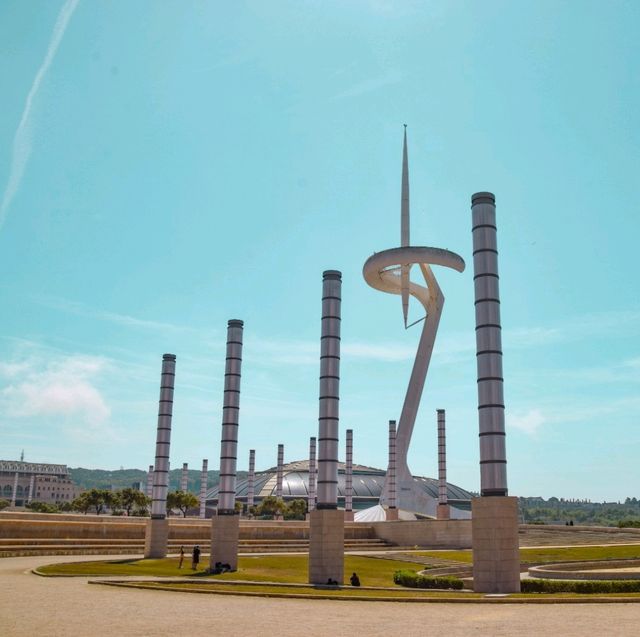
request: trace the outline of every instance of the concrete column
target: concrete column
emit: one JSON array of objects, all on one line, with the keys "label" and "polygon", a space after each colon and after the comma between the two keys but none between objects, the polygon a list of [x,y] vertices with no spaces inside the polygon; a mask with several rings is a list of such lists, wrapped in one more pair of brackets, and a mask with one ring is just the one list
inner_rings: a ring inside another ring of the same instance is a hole
[{"label": "concrete column", "polygon": [[398,520],[396,483],[396,421],[390,419],[388,433],[388,468],[387,473],[388,495],[388,508],[386,512],[386,520]]},{"label": "concrete column", "polygon": [[15,507],[16,503],[17,493],[17,491],[19,476],[18,472],[16,472],[14,478],[12,493],[11,506]]},{"label": "concrete column", "polygon": [[345,474],[345,521],[353,521],[354,518],[352,496],[353,498],[353,486],[352,482],[353,468],[353,429],[346,429],[346,451]]},{"label": "concrete column", "polygon": [[208,459],[203,459],[201,474],[200,489],[200,506],[199,517],[203,520],[206,516],[206,496],[207,492],[208,472]]},{"label": "concrete column", "polygon": [[501,330],[495,198],[491,193],[482,192],[473,195],[472,200],[474,274],[478,389],[481,480],[481,496],[504,496],[508,494],[507,486],[503,384]]},{"label": "concrete column", "polygon": [[247,499],[247,504],[248,508],[254,507],[255,491],[255,450],[251,448],[249,456],[248,488]]},{"label": "concrete column", "polygon": [[283,475],[284,453],[284,444],[278,444],[277,459],[276,489],[276,497],[282,500],[283,494]]},{"label": "concrete column", "polygon": [[239,530],[239,517],[235,511],[237,452],[239,417],[240,389],[243,338],[243,320],[229,320],[228,325],[222,427],[220,462],[220,481],[217,514],[212,517],[210,566],[214,568],[216,562],[228,563],[232,570],[237,570],[237,561]]},{"label": "concrete column", "polygon": [[311,437],[310,440],[309,463],[309,481],[308,504],[308,511],[311,512],[316,507],[316,480],[317,476],[316,449],[316,437]]},{"label": "concrete column", "polygon": [[323,277],[322,325],[321,336],[319,418],[318,456],[317,509],[337,509],[338,448],[339,436],[339,382],[340,360],[341,286],[341,273],[336,271],[325,271]]},{"label": "concrete column", "polygon": [[147,477],[146,490],[146,497],[152,498],[153,485],[154,469],[154,465],[149,465]]},{"label": "concrete column", "polygon": [[319,412],[317,504],[310,516],[309,571],[309,583],[324,584],[330,579],[342,584],[344,561],[344,513],[337,509],[338,454],[339,432],[339,388],[341,297],[341,272],[329,270],[323,273],[322,325],[321,336]]},{"label": "concrete column", "polygon": [[517,499],[508,497],[506,463],[501,330],[495,195],[482,191],[472,196],[472,224],[474,271],[479,419],[481,497],[472,500],[472,518],[474,577],[474,591],[507,593],[520,591]]},{"label": "concrete column", "polygon": [[31,475],[27,500],[27,503],[31,503],[33,499],[34,490],[35,482],[35,475]]},{"label": "concrete column", "polygon": [[181,478],[181,482],[180,489],[181,491],[186,492],[188,491],[188,463],[183,463]]},{"label": "concrete column", "polygon": [[437,512],[437,519],[449,519],[450,515],[448,500],[446,474],[446,442],[445,419],[445,409],[437,409],[437,416],[438,438],[438,466],[439,494]]},{"label": "concrete column", "polygon": [[168,487],[169,458],[176,360],[176,356],[172,354],[163,354],[157,430],[155,464],[152,494],[151,518],[147,524],[145,539],[145,558],[164,558],[167,552],[168,526],[166,507]]}]

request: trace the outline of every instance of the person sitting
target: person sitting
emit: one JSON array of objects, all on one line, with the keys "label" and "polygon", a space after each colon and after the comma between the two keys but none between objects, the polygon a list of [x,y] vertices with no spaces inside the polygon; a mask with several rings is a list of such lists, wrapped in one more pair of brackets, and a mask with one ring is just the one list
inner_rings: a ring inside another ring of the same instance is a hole
[{"label": "person sitting", "polygon": [[350,578],[350,582],[352,586],[357,587],[361,585],[358,575],[354,572]]}]

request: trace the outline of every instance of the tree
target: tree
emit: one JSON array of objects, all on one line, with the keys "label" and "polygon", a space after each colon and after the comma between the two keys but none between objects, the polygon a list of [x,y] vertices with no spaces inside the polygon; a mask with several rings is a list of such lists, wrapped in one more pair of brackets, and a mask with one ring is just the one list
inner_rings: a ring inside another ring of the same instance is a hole
[{"label": "tree", "polygon": [[0,510],[1,510],[10,506],[10,501],[5,499],[0,499]]},{"label": "tree", "polygon": [[288,520],[304,520],[306,515],[307,509],[307,503],[305,499],[298,498],[289,502],[284,513],[284,518]]},{"label": "tree", "polygon": [[256,508],[256,515],[261,516],[269,516],[273,517],[284,512],[286,508],[286,506],[283,500],[274,496],[266,496]]},{"label": "tree", "polygon": [[89,497],[89,492],[85,491],[75,498],[71,503],[71,507],[74,511],[78,511],[86,515],[91,507],[92,505],[91,501]]},{"label": "tree", "polygon": [[[83,498],[83,507],[82,511],[86,514],[89,508],[94,507],[97,515],[101,514],[107,506],[113,506],[116,502],[114,495],[111,491],[100,489],[92,489],[79,496]],[[87,503],[88,507],[84,508]]]},{"label": "tree", "polygon": [[192,493],[180,491],[177,491],[168,493],[167,498],[167,509],[170,510],[176,508],[180,510],[186,519],[187,510],[197,507],[199,503],[198,499]]},{"label": "tree", "polygon": [[119,503],[128,516],[130,516],[134,507],[140,509],[146,509],[150,503],[150,499],[141,491],[131,488],[124,488],[118,492],[119,498]]}]

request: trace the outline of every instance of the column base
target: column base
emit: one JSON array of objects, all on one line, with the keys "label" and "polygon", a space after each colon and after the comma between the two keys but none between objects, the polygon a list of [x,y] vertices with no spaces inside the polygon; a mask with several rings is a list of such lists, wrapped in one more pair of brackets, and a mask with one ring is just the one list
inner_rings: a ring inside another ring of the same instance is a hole
[{"label": "column base", "polygon": [[472,538],[473,560],[473,586],[475,592],[492,593],[509,593],[520,592],[520,566],[518,532],[518,502],[516,497],[502,496],[486,496],[472,498]]},{"label": "column base", "polygon": [[437,506],[436,519],[441,520],[446,520],[450,519],[450,506],[447,504],[438,504]]},{"label": "column base", "polygon": [[386,511],[386,521],[397,521],[399,518],[399,514],[398,509],[394,507],[395,508],[387,508]]},{"label": "column base", "polygon": [[342,585],[344,580],[344,511],[337,509],[315,509],[310,514],[309,565],[309,583],[323,585],[330,579]]},{"label": "column base", "polygon": [[347,522],[353,522],[354,520],[354,514],[353,510],[345,510],[344,513],[344,521]]},{"label": "column base", "polygon": [[238,560],[239,528],[239,515],[216,515],[212,517],[211,532],[210,568],[214,569],[217,562],[224,564],[228,564],[232,571],[236,571]]},{"label": "column base", "polygon": [[151,519],[147,521],[145,533],[145,548],[144,555],[145,559],[158,559],[165,558],[167,554],[169,526],[169,519]]}]

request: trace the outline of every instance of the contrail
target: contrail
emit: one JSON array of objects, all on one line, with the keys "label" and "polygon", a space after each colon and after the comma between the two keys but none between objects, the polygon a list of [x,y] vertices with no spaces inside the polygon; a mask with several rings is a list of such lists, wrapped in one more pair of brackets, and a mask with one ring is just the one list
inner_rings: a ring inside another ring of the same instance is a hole
[{"label": "contrail", "polygon": [[0,230],[3,225],[10,205],[19,187],[31,152],[32,144],[31,124],[30,119],[33,102],[41,83],[53,60],[71,18],[80,0],[67,0],[61,9],[54,27],[49,46],[42,64],[37,72],[30,90],[27,96],[24,109],[14,137],[12,159],[8,182],[0,206]]}]

